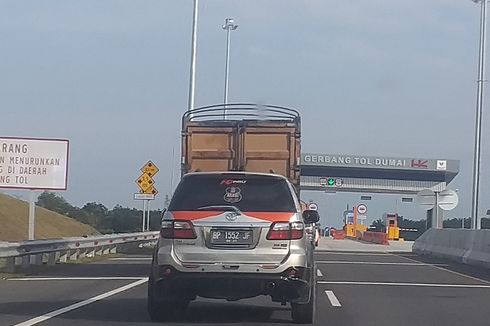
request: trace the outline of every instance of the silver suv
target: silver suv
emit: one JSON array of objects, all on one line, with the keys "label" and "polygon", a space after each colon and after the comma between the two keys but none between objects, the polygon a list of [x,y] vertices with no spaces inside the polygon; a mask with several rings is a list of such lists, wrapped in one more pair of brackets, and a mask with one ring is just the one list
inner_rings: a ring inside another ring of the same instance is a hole
[{"label": "silver suv", "polygon": [[176,190],[169,206],[163,215],[159,242],[153,256],[148,286],[148,310],[153,321],[163,321],[173,317],[177,312],[185,310],[188,304],[198,296],[232,301],[262,295],[269,295],[273,302],[290,303],[293,321],[299,323],[313,323],[315,308],[315,273],[313,255],[313,247],[306,234],[305,225],[317,222],[319,217],[317,211],[301,211],[299,202],[292,185],[285,177],[279,175],[237,172],[217,173],[190,173],[184,176]]}]

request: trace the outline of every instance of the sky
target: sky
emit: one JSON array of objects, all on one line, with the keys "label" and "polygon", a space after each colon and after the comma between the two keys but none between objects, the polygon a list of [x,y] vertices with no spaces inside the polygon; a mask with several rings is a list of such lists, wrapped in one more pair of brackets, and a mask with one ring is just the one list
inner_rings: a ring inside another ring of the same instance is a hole
[{"label": "sky", "polygon": [[[200,0],[198,28],[196,78],[196,106],[221,103],[223,99],[226,33],[221,27],[226,17],[232,17],[239,26],[231,35],[229,102],[257,102],[291,107],[300,111],[302,119],[302,152],[377,156],[455,159],[461,161],[460,173],[448,187],[459,190],[460,205],[446,214],[448,218],[470,216],[480,7],[469,0],[415,0],[409,1],[373,0]],[[161,169],[154,179],[159,193],[151,208],[163,208],[165,194],[170,194],[180,178],[180,116],[187,109],[193,0],[187,0],[57,0],[1,0],[0,8],[0,136],[70,139],[70,159],[67,191],[58,193],[73,205],[81,207],[88,202],[100,202],[110,209],[116,205],[139,208],[143,204],[133,200],[140,168],[150,159]],[[358,204],[359,194],[326,194],[319,192],[303,192],[303,199],[318,202],[323,224],[340,226],[342,213],[347,204]],[[426,213],[414,204],[401,203],[401,196],[374,195],[368,205],[368,221],[378,218],[385,212],[396,211],[408,218],[421,219]],[[485,104],[483,127],[480,214],[490,208],[489,142],[490,112]],[[22,198],[28,198],[27,191],[3,191]]]}]

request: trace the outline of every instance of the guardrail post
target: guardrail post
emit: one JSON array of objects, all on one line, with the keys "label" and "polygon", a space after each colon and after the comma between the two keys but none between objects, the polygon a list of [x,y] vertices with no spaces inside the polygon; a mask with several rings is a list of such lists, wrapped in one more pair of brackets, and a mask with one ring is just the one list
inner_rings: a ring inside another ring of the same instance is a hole
[{"label": "guardrail post", "polygon": [[40,254],[36,254],[30,255],[30,263],[31,265],[35,265],[37,266],[42,265],[43,261],[43,255],[42,253]]},{"label": "guardrail post", "polygon": [[23,269],[25,269],[29,268],[30,264],[30,255],[25,255],[21,257],[22,262],[21,264],[23,265],[21,265]]},{"label": "guardrail post", "polygon": [[81,249],[79,250],[79,254],[78,258],[81,259],[82,259],[86,258],[87,254],[87,250],[85,249]]},{"label": "guardrail post", "polygon": [[10,257],[6,259],[6,263],[5,270],[7,273],[14,273],[15,271],[15,261],[16,261],[15,257]]},{"label": "guardrail post", "polygon": [[95,255],[95,248],[89,248],[91,249],[87,249],[86,256],[88,258],[93,258]]},{"label": "guardrail post", "polygon": [[47,264],[50,265],[55,265],[56,261],[56,254],[59,252],[52,252],[47,254]]},{"label": "guardrail post", "polygon": [[68,258],[69,252],[69,250],[63,252],[62,253],[60,252],[59,262],[62,263],[66,263]]},{"label": "guardrail post", "polygon": [[60,263],[61,256],[61,252],[60,251],[56,251],[54,257],[55,255],[55,264],[58,263]]},{"label": "guardrail post", "polygon": [[49,257],[49,253],[44,253],[40,254],[41,256],[41,264],[43,264],[47,263]]},{"label": "guardrail post", "polygon": [[95,248],[95,255],[100,256],[102,256],[103,252],[103,248],[102,247],[99,247]]},{"label": "guardrail post", "polygon": [[7,257],[3,259],[0,259],[0,271],[2,271],[8,273],[14,273],[15,271],[15,257]]},{"label": "guardrail post", "polygon": [[69,259],[70,261],[74,261],[78,259],[78,250],[75,250],[71,251],[69,255]]}]

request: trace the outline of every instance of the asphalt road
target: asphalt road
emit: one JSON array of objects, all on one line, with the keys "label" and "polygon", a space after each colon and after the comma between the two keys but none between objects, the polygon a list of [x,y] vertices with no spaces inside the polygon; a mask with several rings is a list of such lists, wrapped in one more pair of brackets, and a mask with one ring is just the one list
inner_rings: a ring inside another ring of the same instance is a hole
[{"label": "asphalt road", "polygon": [[[360,325],[364,326],[401,325],[433,326],[490,325],[490,271],[456,264],[447,261],[422,258],[410,253],[317,251],[318,282],[317,313],[315,325]],[[149,253],[139,253],[87,264],[62,265],[50,270],[44,270],[41,275],[0,280],[0,325],[151,325],[146,309],[146,278],[150,261]],[[201,299],[191,303],[185,315],[167,325],[292,325],[289,307],[273,303],[266,297],[235,302]]]}]

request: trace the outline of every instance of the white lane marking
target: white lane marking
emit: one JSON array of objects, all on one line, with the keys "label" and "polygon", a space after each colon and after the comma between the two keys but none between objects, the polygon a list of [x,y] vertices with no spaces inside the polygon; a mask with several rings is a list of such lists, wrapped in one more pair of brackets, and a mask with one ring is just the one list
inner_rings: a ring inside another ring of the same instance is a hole
[{"label": "white lane marking", "polygon": [[316,263],[323,264],[351,264],[372,265],[391,265],[412,266],[449,266],[446,264],[437,264],[437,265],[418,262],[409,263],[395,262],[374,262],[352,261],[316,261]]},{"label": "white lane marking", "polygon": [[69,280],[67,281],[76,280],[140,280],[144,277],[31,277],[27,278],[11,278],[7,280],[12,281],[62,281]]},{"label": "white lane marking", "polygon": [[65,313],[79,308],[93,303],[117,294],[120,293],[147,282],[149,278],[144,278],[137,281],[127,285],[105,293],[71,305],[48,313],[41,316],[37,317],[31,319],[15,325],[13,326],[31,326]]},{"label": "white lane marking", "polygon": [[[451,273],[465,278],[477,281],[488,284],[490,284],[490,281],[489,281],[479,278],[471,276],[455,271],[451,270],[440,265],[432,264],[428,264],[426,265],[431,266],[437,269]],[[401,257],[414,262],[418,262],[417,260],[406,257],[406,255],[398,255],[392,254],[397,257]],[[450,265],[446,265],[444,266],[448,266]]]},{"label": "white lane marking", "polygon": [[330,302],[333,307],[339,307],[343,306],[341,304],[335,295],[333,291],[329,290],[326,290],[325,292]]},{"label": "white lane marking", "polygon": [[490,285],[485,285],[463,284],[446,284],[424,283],[408,283],[386,282],[365,282],[343,281],[317,281],[318,284],[351,285],[363,285],[386,286],[402,286],[425,287],[437,287],[444,288],[442,287],[453,288],[467,288],[486,289],[490,289]]},{"label": "white lane marking", "polygon": [[321,254],[336,255],[349,255],[368,256],[387,256],[392,254],[388,252],[381,253],[363,252],[355,252],[357,253],[349,252],[337,252],[325,251],[321,251],[315,250],[315,253]]},{"label": "white lane marking", "polygon": [[321,271],[319,270],[321,269],[317,269],[317,276],[319,277],[323,277],[323,275]]},{"label": "white lane marking", "polygon": [[152,257],[123,257],[119,258],[111,258],[108,260],[115,261],[129,261],[148,260],[152,260]]}]

